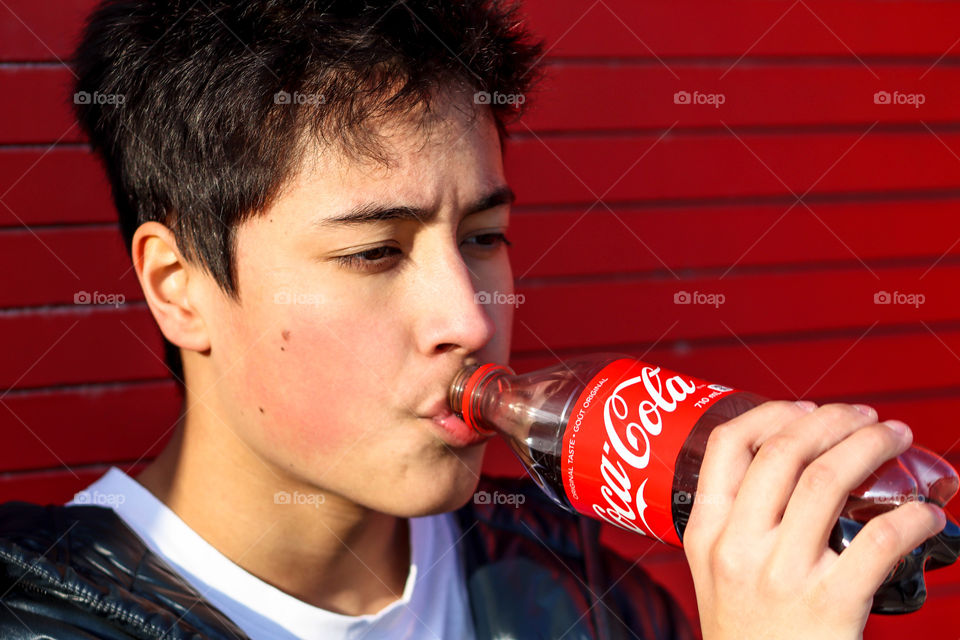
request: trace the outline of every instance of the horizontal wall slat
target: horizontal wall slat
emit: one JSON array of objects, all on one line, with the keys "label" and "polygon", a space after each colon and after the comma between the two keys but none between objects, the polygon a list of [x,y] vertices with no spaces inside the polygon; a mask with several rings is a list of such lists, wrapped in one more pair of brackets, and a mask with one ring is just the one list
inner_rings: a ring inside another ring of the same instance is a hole
[{"label": "horizontal wall slat", "polygon": [[[765,135],[752,133],[715,135],[671,134],[656,144],[657,137],[635,135],[612,138],[525,138],[512,141],[506,159],[508,174],[522,205],[591,202],[606,193],[605,201],[775,196],[782,197],[812,188],[814,194],[955,189],[960,182],[960,134],[900,133],[870,133],[857,142],[860,134]],[[112,221],[115,216],[104,174],[86,149],[65,148],[48,151],[0,149],[0,188],[6,207],[0,206],[0,226]]]},{"label": "horizontal wall slat", "polygon": [[111,307],[78,305],[74,308],[37,310],[0,314],[0,332],[6,337],[4,345],[5,353],[0,362],[0,388],[25,388],[58,385],[162,378],[170,374],[164,365],[161,336],[146,306],[126,304],[116,308]]},{"label": "horizontal wall slat", "polygon": [[[875,329],[857,344],[857,335],[786,342],[749,339],[749,350],[730,336],[725,344],[697,346],[693,349],[674,342],[678,334],[670,331],[663,344],[649,353],[648,359],[662,365],[722,383],[756,391],[770,397],[788,397],[791,393],[852,400],[884,394],[960,386],[960,361],[952,354],[960,354],[960,331],[935,328],[937,337],[920,328],[915,334],[889,335]],[[67,337],[31,366],[78,317],[77,312],[60,312],[0,318],[5,335],[25,336],[8,342],[9,357],[2,359],[2,387],[7,387],[28,371],[16,385],[22,388],[93,381],[156,378],[168,375],[160,361],[161,353],[160,340],[146,309],[113,311],[89,310]],[[933,423],[940,408],[950,409],[953,405],[919,401],[889,410],[919,423]],[[551,355],[515,355],[513,364],[520,372],[555,363]],[[521,323],[515,329],[516,339],[530,343],[529,332]],[[125,322],[150,347],[150,351],[121,324]],[[611,342],[592,345],[590,350],[609,351]],[[907,375],[903,373],[905,364],[918,363]],[[950,444],[938,435],[937,446]],[[661,333],[673,323],[665,321]]]},{"label": "horizontal wall slat", "polygon": [[[794,399],[794,394],[820,402],[865,402],[876,408],[880,419],[899,419],[909,424],[914,434],[914,442],[946,457],[951,464],[960,470],[960,428],[952,417],[960,407],[957,397],[936,396],[919,399],[895,399],[909,385],[883,384],[901,370],[905,352],[914,352],[934,365],[942,364],[931,347],[938,347],[953,364],[953,369],[960,372],[960,364],[931,336],[928,344],[901,339],[898,344],[892,344],[893,340],[865,339],[844,356],[855,340],[824,344],[820,341],[813,345],[749,345],[762,362],[744,347],[720,347],[697,349],[690,357],[678,357],[667,348],[654,349],[643,358],[646,362],[759,394],[771,399]],[[552,356],[515,357],[511,363],[518,372],[537,369],[558,363]],[[516,475],[517,468],[513,461],[499,459],[488,464],[495,475]],[[946,376],[935,373],[922,377],[924,382],[936,383]],[[804,363],[795,360],[804,352],[813,352]],[[960,339],[952,337],[948,343],[954,351]],[[618,350],[639,357],[644,351]],[[891,399],[879,400],[876,394],[885,392]],[[960,518],[960,501],[953,507]],[[960,374],[950,376],[955,381]],[[844,380],[844,375],[856,377]]]},{"label": "horizontal wall slat", "polygon": [[[796,4],[785,0],[774,2],[756,1],[718,4],[703,0],[678,4],[662,0],[639,3],[629,0],[606,0],[602,3],[577,0],[525,0],[523,6],[531,29],[552,44],[549,56],[621,56],[652,58],[651,50],[659,56],[738,56],[748,51],[754,56],[831,55],[851,57],[850,50],[859,55],[918,55],[938,57],[953,45],[957,36],[952,26],[960,20],[960,11],[954,3],[849,1],[835,2],[818,1]],[[0,23],[0,61],[68,59],[84,18],[95,4],[95,0],[57,0],[53,11],[48,4],[25,0],[6,0],[10,11]]]},{"label": "horizontal wall slat", "polygon": [[598,206],[588,210],[588,205],[567,209],[516,212],[511,218],[509,236],[512,242],[511,257],[515,276],[525,278],[664,270],[664,263],[674,270],[693,268],[770,265],[925,257],[931,265],[942,256],[960,254],[960,244],[950,247],[960,236],[960,200],[914,200],[840,203],[814,203],[811,207],[782,205],[752,205],[657,207],[646,208],[615,206],[611,210]]},{"label": "horizontal wall slat", "polygon": [[868,126],[858,133],[813,133],[802,135],[744,133],[708,135],[672,132],[658,141],[659,135],[626,135],[614,137],[546,137],[515,139],[505,158],[508,177],[519,196],[518,204],[592,203],[602,196],[604,201],[711,198],[800,195],[809,190],[812,194],[849,193],[872,191],[887,193],[913,189],[955,189],[960,182],[960,134],[904,133],[868,132]]},{"label": "horizontal wall slat", "polygon": [[34,0],[5,0],[0,9],[0,61],[36,60],[67,60],[71,54],[85,17],[96,3],[95,0],[47,0],[41,3]]},{"label": "horizontal wall slat", "polygon": [[[110,468],[109,463],[92,467],[73,470],[54,470],[23,473],[0,474],[0,503],[13,500],[31,502],[42,504],[62,504],[73,499],[76,493],[82,490],[103,475]],[[131,475],[137,475],[146,465],[142,463],[132,466],[125,462],[114,465]],[[97,506],[109,506],[107,503]]]},{"label": "horizontal wall slat", "polygon": [[[555,63],[546,68],[546,79],[531,99],[530,112],[510,129],[521,133],[529,127],[535,130],[573,131],[681,127],[764,126],[819,126],[862,123],[958,122],[955,105],[960,97],[960,70],[955,66],[937,66],[928,72],[928,64],[877,64],[878,77],[856,63],[838,66],[813,61],[788,67],[754,63],[735,67],[728,75],[723,64],[676,65],[669,70],[661,66],[626,64],[613,66],[594,63]],[[0,143],[40,144],[57,141],[74,142],[86,140],[72,116],[72,74],[66,68],[50,67],[0,67]],[[691,101],[707,100],[694,94],[722,94],[723,104],[676,104],[674,94],[679,91],[691,93]],[[874,93],[884,90],[891,94],[891,104],[875,104]],[[907,102],[909,94],[922,94],[923,104]]]},{"label": "horizontal wall slat", "polygon": [[[588,351],[612,351],[639,356],[646,352],[645,360],[673,370],[760,394],[769,398],[793,398],[793,394],[814,398],[874,401],[885,393],[893,396],[930,389],[959,387],[960,381],[960,330],[947,330],[933,327],[936,337],[922,328],[919,333],[899,334],[869,333],[858,342],[860,334],[840,337],[818,337],[790,342],[746,340],[745,345],[738,342],[692,346],[671,332],[653,348],[624,345],[598,345]],[[917,405],[904,402],[904,417],[913,417],[918,432],[941,428],[945,433],[936,435],[936,442],[949,446],[951,432],[960,437],[960,430],[951,419],[921,410]],[[557,364],[557,357],[546,351],[528,354],[514,354],[510,363],[519,373]],[[515,328],[517,334],[528,332],[522,325]],[[900,412],[896,406],[882,411]],[[664,331],[672,324],[666,321]],[[558,356],[570,353],[561,351]]]},{"label": "horizontal wall slat", "polygon": [[9,226],[87,222],[111,222],[117,219],[105,174],[89,150],[85,148],[57,148],[50,150],[16,149],[0,149],[0,227]]},{"label": "horizontal wall slat", "polygon": [[[514,349],[524,350],[590,347],[604,344],[652,342],[675,322],[674,336],[686,338],[731,337],[724,324],[742,336],[871,326],[876,321],[879,326],[953,320],[960,315],[960,298],[956,294],[960,266],[939,265],[921,280],[925,268],[886,269],[875,273],[876,277],[862,267],[805,272],[773,273],[690,279],[665,278],[640,282],[624,280],[602,280],[594,282],[521,287],[515,300],[517,320],[529,326],[531,331],[517,330],[513,337]],[[499,304],[508,304],[501,295]]]},{"label": "horizontal wall slat", "polygon": [[[804,273],[731,276],[725,279],[643,281],[640,285],[623,280],[520,288],[525,298],[517,311],[513,348],[520,351],[574,348],[598,349],[606,345],[653,342],[672,326],[668,339],[712,338],[736,343],[731,331],[755,341],[751,336],[777,333],[783,336],[806,331],[808,339],[831,329],[858,332],[876,322],[878,328],[903,325],[915,327],[919,339],[932,340],[919,323],[948,322],[956,318],[959,301],[953,292],[960,273],[960,266],[940,265],[921,281],[919,269],[891,269],[882,271],[878,282],[863,268]],[[161,353],[159,334],[145,305],[129,302],[118,307],[85,305],[0,314],[0,330],[11,339],[7,354],[0,364],[0,387],[15,384],[22,388],[75,383],[163,377],[167,374],[158,358]],[[879,291],[924,294],[925,302],[918,307],[905,304],[874,304],[874,294]],[[701,304],[674,304],[674,296],[683,290],[690,294],[723,294],[726,300],[717,308]],[[932,383],[920,386],[935,387],[950,383]]]},{"label": "horizontal wall slat", "polygon": [[104,460],[150,458],[158,454],[179,415],[180,399],[173,380],[132,385],[45,390],[27,393],[10,394],[0,399],[0,432],[4,433],[8,444],[0,452],[0,468],[6,471],[91,464]]},{"label": "horizontal wall slat", "polygon": [[94,296],[114,296],[110,299],[142,300],[142,292],[117,228],[60,228],[51,230],[40,229],[0,232],[0,273],[30,273],[30,278],[15,278],[7,281],[0,290],[0,306],[9,307],[72,303],[76,301],[93,300]]},{"label": "horizontal wall slat", "polygon": [[[525,278],[571,275],[628,273],[664,269],[663,262],[673,269],[770,265],[868,261],[896,258],[920,258],[932,265],[944,255],[960,255],[960,216],[956,216],[957,201],[903,201],[815,204],[811,210],[784,205],[652,208],[648,209],[616,207],[612,212],[604,208],[549,211],[524,212],[513,215],[510,232],[514,273]],[[129,302],[143,297],[117,228],[107,227],[0,231],[0,273],[30,272],[31,279],[10,279],[0,291],[0,306],[11,307],[73,302],[77,292],[123,295]],[[882,233],[864,234],[866,228],[884,229]]]},{"label": "horizontal wall slat", "polygon": [[852,58],[854,54],[861,56],[913,55],[939,57],[954,45],[957,35],[954,27],[960,20],[960,7],[954,2],[872,2],[865,0],[834,2],[824,0],[796,3],[789,0],[712,3],[707,0],[688,2],[617,0],[586,2],[579,0],[526,0],[523,4],[531,28],[551,44],[550,56],[624,57],[717,56],[737,58],[746,53],[755,56],[825,55]]},{"label": "horizontal wall slat", "polygon": [[[23,469],[52,468],[62,464],[75,465],[91,464],[104,459],[134,459],[154,456],[169,436],[180,410],[180,398],[172,381],[159,381],[140,384],[97,386],[72,389],[51,389],[9,394],[0,401],[0,427],[10,444],[0,453],[0,468],[10,471]],[[946,453],[956,462],[960,462],[960,429],[954,428],[949,416],[960,415],[960,394],[946,392],[919,398],[897,398],[896,392],[868,400],[883,419],[896,418],[909,423],[916,433],[916,442],[935,451]],[[509,449],[498,439],[489,444],[484,466],[484,473],[499,476],[518,476],[524,473]],[[752,382],[763,386],[762,372],[744,372],[743,388],[753,390]],[[722,382],[732,373],[717,378]],[[860,398],[841,398],[845,401],[854,401]]]},{"label": "horizontal wall slat", "polygon": [[[575,63],[557,63],[546,68],[546,80],[532,96],[528,114],[511,129],[519,133],[528,129],[557,131],[620,130],[677,127],[767,126],[772,127],[803,126],[812,128],[877,122],[881,123],[958,122],[956,105],[960,96],[960,67],[939,65],[927,73],[928,65],[878,64],[876,76],[855,62],[840,66],[798,61],[795,66],[776,66],[758,63],[742,64],[727,73],[727,64],[674,65],[671,71],[659,65]],[[875,103],[875,93],[882,91],[889,93],[889,103]],[[686,97],[677,92],[689,93],[689,102],[676,103]]]},{"label": "horizontal wall slat", "polygon": [[85,139],[71,111],[73,93],[71,88],[74,77],[70,71],[64,68],[26,67],[7,67],[0,70],[0,143],[8,144],[21,143],[25,144],[34,143],[74,142]]}]

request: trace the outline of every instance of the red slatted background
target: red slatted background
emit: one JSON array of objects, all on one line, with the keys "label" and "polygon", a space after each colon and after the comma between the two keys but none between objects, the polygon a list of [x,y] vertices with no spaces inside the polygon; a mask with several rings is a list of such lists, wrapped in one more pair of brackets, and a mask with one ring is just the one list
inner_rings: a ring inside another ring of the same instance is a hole
[{"label": "red slatted background", "polygon": [[[513,220],[514,268],[525,301],[516,314],[514,366],[525,371],[581,351],[612,350],[638,354],[669,367],[771,396],[870,402],[886,417],[901,417],[913,426],[917,440],[960,464],[960,432],[949,417],[960,413],[960,130],[960,4],[953,2],[638,2],[634,0],[525,0],[530,23],[549,43],[546,80],[531,113],[515,125],[506,163],[519,199]],[[0,10],[0,330],[4,336],[0,361],[0,426],[9,445],[0,450],[0,499],[64,500],[111,464],[136,469],[156,453],[176,415],[176,395],[163,366],[161,345],[116,233],[106,183],[68,112],[70,72],[62,66],[90,0],[6,0]],[[955,637],[951,608],[960,605],[960,566],[929,574],[930,599],[921,613],[870,619],[866,638]],[[695,621],[692,584],[681,553],[611,529],[605,538],[642,563],[678,596]],[[119,307],[73,305],[77,291],[122,292],[128,303]],[[673,304],[678,291],[724,294],[721,306]],[[502,447],[494,446],[487,463],[489,473],[517,473],[517,467]],[[922,106],[874,103],[877,91],[924,95]],[[923,305],[873,303],[879,291],[924,295]],[[678,91],[724,95],[723,105],[674,103]]]}]

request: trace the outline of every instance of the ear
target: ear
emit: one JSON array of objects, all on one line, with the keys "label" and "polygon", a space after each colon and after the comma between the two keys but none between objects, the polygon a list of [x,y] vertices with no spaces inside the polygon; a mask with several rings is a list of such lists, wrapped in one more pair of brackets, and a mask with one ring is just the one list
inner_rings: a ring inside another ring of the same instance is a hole
[{"label": "ear", "polygon": [[179,251],[173,234],[169,228],[160,223],[151,221],[143,224],[136,230],[132,243],[132,255],[134,266],[147,303],[163,335],[172,343],[182,348],[200,352],[206,351],[211,347],[206,325],[193,297],[197,296],[198,278],[203,278],[198,268],[186,262]]}]

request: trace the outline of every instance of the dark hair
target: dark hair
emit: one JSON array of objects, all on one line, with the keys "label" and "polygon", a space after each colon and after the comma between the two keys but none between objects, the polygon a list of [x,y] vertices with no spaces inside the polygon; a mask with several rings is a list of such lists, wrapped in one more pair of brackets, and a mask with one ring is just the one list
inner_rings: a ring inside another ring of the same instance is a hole
[{"label": "dark hair", "polygon": [[[430,111],[430,101],[446,90],[523,95],[530,89],[542,48],[523,27],[515,6],[494,0],[104,0],[90,16],[75,54],[75,112],[108,174],[124,240],[129,252],[136,227],[149,220],[169,225],[186,260],[204,267],[230,297],[238,297],[234,256],[235,227],[244,220],[265,210],[299,165],[302,142],[308,133],[353,155],[378,158],[378,147],[368,128],[372,118]],[[514,100],[488,101],[502,136],[505,122],[517,112]],[[168,365],[179,381],[183,375],[179,348],[165,341]]]}]

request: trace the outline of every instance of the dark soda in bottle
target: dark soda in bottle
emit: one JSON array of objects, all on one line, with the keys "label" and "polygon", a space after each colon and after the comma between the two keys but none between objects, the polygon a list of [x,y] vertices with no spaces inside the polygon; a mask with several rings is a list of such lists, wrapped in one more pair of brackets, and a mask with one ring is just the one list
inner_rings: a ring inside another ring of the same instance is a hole
[{"label": "dark soda in bottle", "polygon": [[[679,547],[694,502],[700,466],[709,434],[717,426],[764,402],[766,398],[660,368],[626,355],[601,353],[577,357],[538,371],[517,376],[510,368],[492,363],[465,366],[450,385],[450,408],[477,432],[502,435],[538,486],[560,506]],[[939,456],[916,445],[885,464],[850,495],[831,534],[829,545],[839,554],[870,518],[911,500],[930,501],[942,507],[954,496],[960,483],[956,471]],[[906,613],[919,609],[927,597],[923,571],[952,564],[960,552],[960,526],[949,513],[945,529],[903,557],[874,596],[873,613]]]}]

